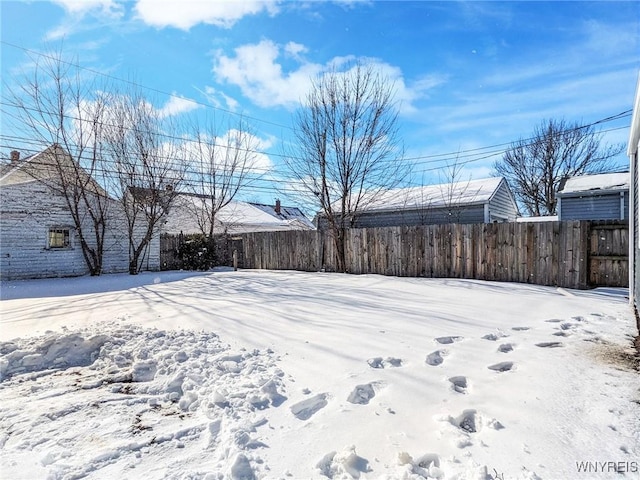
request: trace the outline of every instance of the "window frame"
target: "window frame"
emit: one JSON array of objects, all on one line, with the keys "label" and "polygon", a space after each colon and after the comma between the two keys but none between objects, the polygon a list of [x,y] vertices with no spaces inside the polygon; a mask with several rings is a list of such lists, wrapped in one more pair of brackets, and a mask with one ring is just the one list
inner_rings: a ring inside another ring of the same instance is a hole
[{"label": "window frame", "polygon": [[65,250],[72,249],[72,228],[63,226],[53,226],[48,228],[47,233],[47,249],[52,250]]}]

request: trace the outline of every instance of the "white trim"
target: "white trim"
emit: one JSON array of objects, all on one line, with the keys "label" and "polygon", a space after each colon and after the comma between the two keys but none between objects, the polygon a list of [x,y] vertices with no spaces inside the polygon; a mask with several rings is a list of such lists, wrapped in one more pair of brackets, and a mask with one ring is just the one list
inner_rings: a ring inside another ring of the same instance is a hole
[{"label": "white trim", "polygon": [[484,223],[490,223],[490,216],[489,205],[490,204],[486,203],[484,205]]},{"label": "white trim", "polygon": [[634,105],[632,117],[628,144],[627,155],[631,158],[633,154],[637,153],[640,146],[640,72],[639,72],[637,81]]},{"label": "white trim", "polygon": [[557,201],[556,214],[558,218],[558,220],[562,221],[561,212],[562,197],[556,196]]}]

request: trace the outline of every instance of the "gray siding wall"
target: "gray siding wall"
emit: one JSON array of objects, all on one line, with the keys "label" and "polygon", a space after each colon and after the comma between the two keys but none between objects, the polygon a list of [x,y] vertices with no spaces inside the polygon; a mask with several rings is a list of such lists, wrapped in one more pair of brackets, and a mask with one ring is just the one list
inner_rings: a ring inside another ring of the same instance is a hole
[{"label": "gray siding wall", "polygon": [[509,192],[506,182],[503,181],[489,202],[489,206],[490,222],[497,221],[515,221],[518,213],[517,208]]},{"label": "gray siding wall", "polygon": [[476,205],[467,207],[453,208],[430,208],[381,212],[363,213],[357,216],[354,224],[354,228],[371,228],[389,226],[408,226],[437,224],[458,223],[466,224],[477,223],[484,223],[484,205]]},{"label": "gray siding wall", "polygon": [[[561,197],[560,221],[577,220],[598,220],[621,219],[621,199],[619,191],[608,195],[597,195],[578,197]],[[625,195],[624,219],[628,219],[628,195]]]},{"label": "gray siding wall", "polygon": [[[0,188],[0,279],[5,280],[73,276],[84,275],[88,273],[74,224],[63,197],[45,185],[36,181],[13,185],[5,185]],[[122,213],[117,210],[119,206],[115,201],[110,211],[109,225],[105,237],[103,268],[104,273],[128,272],[128,241]],[[67,228],[71,230],[70,247],[62,249],[48,249],[48,233],[50,228]],[[159,236],[157,234],[145,259],[145,270],[160,270]]]}]

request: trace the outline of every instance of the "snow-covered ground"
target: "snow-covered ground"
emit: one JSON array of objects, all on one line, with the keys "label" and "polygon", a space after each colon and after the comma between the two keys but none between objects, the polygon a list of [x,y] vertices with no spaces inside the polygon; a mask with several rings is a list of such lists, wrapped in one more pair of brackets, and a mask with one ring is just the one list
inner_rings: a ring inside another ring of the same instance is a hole
[{"label": "snow-covered ground", "polygon": [[636,324],[623,292],[601,290],[582,292],[527,285],[473,281],[259,271],[218,271],[208,274],[179,272],[1,283],[0,301],[0,479],[76,478],[121,479],[342,479],[465,479],[573,479],[638,478],[640,470],[640,380],[631,346]]}]

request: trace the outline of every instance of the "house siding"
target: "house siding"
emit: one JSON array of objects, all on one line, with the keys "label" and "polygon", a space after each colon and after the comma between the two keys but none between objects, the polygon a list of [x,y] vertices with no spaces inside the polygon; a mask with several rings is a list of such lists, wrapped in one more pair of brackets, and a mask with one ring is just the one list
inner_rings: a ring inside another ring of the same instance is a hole
[{"label": "house siding", "polygon": [[[0,278],[4,280],[58,276],[76,276],[88,273],[87,269],[73,224],[73,220],[66,206],[64,198],[38,182],[31,182],[10,186],[3,186],[0,199]],[[68,227],[72,231],[69,248],[59,249],[49,249],[47,243],[48,229]],[[33,207],[34,199],[47,198],[47,202],[35,211]]]},{"label": "house siding", "polygon": [[630,157],[632,176],[632,203],[631,208],[633,212],[631,226],[632,238],[630,244],[630,250],[632,262],[631,280],[630,284],[633,290],[630,297],[637,310],[637,302],[640,297],[640,218],[640,203],[639,194],[640,185],[638,167],[638,154],[637,152]]},{"label": "house siding", "polygon": [[506,181],[502,181],[489,203],[489,222],[500,221],[515,221],[517,217],[518,213],[517,207],[513,198],[508,189]]},{"label": "house siding", "polygon": [[621,192],[617,192],[604,195],[568,196],[561,197],[560,218],[561,221],[574,220],[589,220],[628,219],[628,195],[624,192],[624,209],[621,215]]},{"label": "house siding", "polygon": [[371,228],[389,226],[408,226],[437,224],[460,223],[468,224],[471,223],[484,223],[484,204],[470,206],[458,207],[449,209],[445,208],[428,208],[405,210],[360,213],[356,218],[353,225],[354,228]]},{"label": "house siding", "polygon": [[[74,223],[63,196],[44,184],[36,181],[3,185],[0,190],[0,279],[7,280],[87,275],[89,271],[86,265]],[[103,273],[128,272],[128,237],[126,231],[123,212],[119,211],[120,205],[114,201],[109,210],[110,214],[104,240]],[[53,249],[48,248],[48,233],[50,228],[67,228],[71,231],[69,248]],[[159,234],[153,240],[145,259],[144,270],[160,270]],[[91,243],[91,228],[88,224],[85,229],[87,240]]]}]

